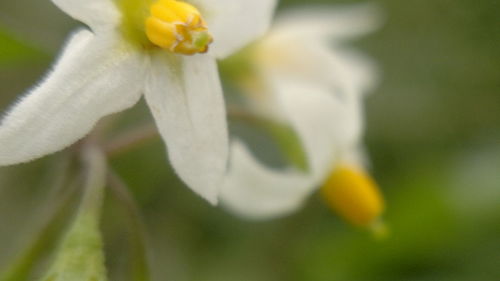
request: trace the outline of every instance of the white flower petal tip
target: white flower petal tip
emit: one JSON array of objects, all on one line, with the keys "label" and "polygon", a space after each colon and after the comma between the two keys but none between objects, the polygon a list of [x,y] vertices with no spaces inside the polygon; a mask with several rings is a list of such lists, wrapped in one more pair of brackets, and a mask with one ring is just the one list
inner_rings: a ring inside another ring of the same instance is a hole
[{"label": "white flower petal tip", "polygon": [[339,66],[342,70],[344,82],[352,90],[353,94],[358,95],[370,94],[379,84],[380,77],[381,75],[375,62],[368,57],[356,51],[350,51],[345,49],[342,50],[338,50],[338,54],[335,58]]},{"label": "white flower petal tip", "polygon": [[41,84],[30,91],[6,114],[0,124],[0,165],[8,165],[30,161],[65,148],[85,136],[101,117],[121,111],[135,104],[141,96],[140,83],[143,78],[144,69],[140,67],[143,63],[142,58],[118,45],[115,37],[98,38],[88,31],[84,30],[76,33],[70,40],[61,57],[52,71]]},{"label": "white flower petal tip", "polygon": [[211,194],[204,194],[196,193],[198,194],[205,200],[209,202],[212,206],[217,206],[219,203],[218,192],[216,193],[212,192]]},{"label": "white flower petal tip", "polygon": [[277,4],[277,0],[249,0],[245,1],[225,0],[192,0],[192,2],[199,7],[206,16],[209,28],[212,33],[214,38],[214,42],[211,47],[211,51],[217,58],[222,59],[228,56],[264,34],[269,28]]},{"label": "white flower petal tip", "polygon": [[52,0],[53,3],[66,13],[75,19],[88,25],[92,30],[109,29],[119,24],[121,17],[117,7],[113,0]]},{"label": "white flower petal tip", "polygon": [[171,164],[178,175],[190,188],[213,204],[217,204],[217,196],[219,187],[227,168],[228,148],[228,137],[225,107],[222,92],[215,60],[209,56],[200,55],[196,56],[180,56],[158,55],[153,60],[152,74],[146,86],[145,96],[161,134],[166,143]]},{"label": "white flower petal tip", "polygon": [[223,205],[237,215],[252,220],[260,220],[277,218],[288,214],[300,208],[303,204],[308,194],[315,188],[315,182],[313,178],[295,170],[278,170],[272,169],[262,164],[254,158],[245,146],[236,140],[231,144],[231,154],[229,170],[221,189],[220,199]]},{"label": "white flower petal tip", "polygon": [[273,29],[274,31],[295,36],[312,36],[326,40],[331,36],[338,40],[354,38],[359,37],[372,32],[380,28],[384,22],[384,15],[382,10],[379,6],[369,3],[363,4],[351,4],[328,6],[301,7],[300,9],[293,9],[286,12],[279,16]]}]

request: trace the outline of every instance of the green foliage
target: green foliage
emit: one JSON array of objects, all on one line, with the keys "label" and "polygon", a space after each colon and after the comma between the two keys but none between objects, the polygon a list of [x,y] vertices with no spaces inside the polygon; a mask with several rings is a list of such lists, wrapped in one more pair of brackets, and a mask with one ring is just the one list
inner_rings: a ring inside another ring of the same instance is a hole
[{"label": "green foliage", "polygon": [[39,49],[35,47],[30,44],[16,38],[16,36],[4,29],[0,25],[0,66],[5,65],[12,65],[17,63],[21,63],[34,60],[46,59],[47,55]]},{"label": "green foliage", "polygon": [[0,281],[15,281],[28,280],[37,264],[44,255],[49,252],[51,247],[54,246],[54,239],[58,237],[57,231],[59,230],[62,219],[68,212],[69,206],[72,203],[71,196],[67,196],[60,204],[55,204],[57,205],[52,216],[49,220],[36,235],[34,239],[8,269],[0,275]]}]

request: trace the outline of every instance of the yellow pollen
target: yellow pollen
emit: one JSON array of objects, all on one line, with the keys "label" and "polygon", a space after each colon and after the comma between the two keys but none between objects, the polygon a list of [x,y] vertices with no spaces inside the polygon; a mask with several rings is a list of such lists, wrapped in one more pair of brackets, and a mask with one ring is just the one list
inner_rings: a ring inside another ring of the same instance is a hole
[{"label": "yellow pollen", "polygon": [[380,218],[384,210],[384,202],[380,191],[377,185],[371,177],[362,170],[353,166],[341,165],[335,169],[327,180],[322,188],[322,194],[329,206],[350,223],[360,227],[371,228],[374,232],[378,232],[382,231],[382,226]]},{"label": "yellow pollen", "polygon": [[160,0],[151,5],[150,10],[150,16],[145,19],[146,34],[148,38],[154,45],[178,54],[191,55],[198,53],[204,53],[208,51],[209,44],[213,41],[212,37],[208,31],[207,25],[200,13],[195,7],[185,2],[173,0]]}]

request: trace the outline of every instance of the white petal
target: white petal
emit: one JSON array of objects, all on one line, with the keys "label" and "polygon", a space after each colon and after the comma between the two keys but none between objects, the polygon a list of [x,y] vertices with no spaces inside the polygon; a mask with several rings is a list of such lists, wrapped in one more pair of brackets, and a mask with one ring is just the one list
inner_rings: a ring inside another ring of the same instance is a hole
[{"label": "white petal", "polygon": [[276,4],[277,0],[191,0],[190,2],[197,6],[203,14],[207,20],[209,29],[214,38],[214,42],[211,46],[211,51],[219,58],[224,58],[253,41],[266,32],[270,24]]},{"label": "white petal", "polygon": [[120,13],[116,5],[113,0],[52,0],[59,8],[72,17],[88,25],[92,30],[107,29],[114,27],[120,22]]},{"label": "white petal", "polygon": [[331,90],[320,85],[293,80],[283,79],[275,79],[275,90],[283,110],[290,121],[290,125],[295,129],[302,142],[306,154],[309,160],[310,171],[316,179],[322,179],[329,173],[340,153],[358,144],[363,125],[362,119],[360,97],[355,95],[345,96],[341,99],[332,95]]},{"label": "white petal", "polygon": [[325,42],[315,41],[302,41],[302,39],[287,37],[268,36],[257,45],[260,70],[265,76],[282,75],[290,76],[294,79],[307,80],[312,83],[325,84],[329,84],[333,88],[341,89],[347,94],[363,94],[372,89],[376,84],[377,73],[374,63],[366,57],[340,44],[333,46]]},{"label": "white petal", "polygon": [[375,63],[367,57],[355,51],[348,50],[347,48],[339,48],[336,50],[331,50],[332,59],[330,60],[334,61],[335,67],[338,71],[337,80],[339,83],[342,78],[342,83],[352,90],[357,95],[368,93],[374,89],[378,83],[378,72]]},{"label": "white petal", "polygon": [[218,189],[226,169],[228,153],[228,143],[227,126],[223,96],[215,60],[207,55],[185,56],[165,55],[155,55],[153,63],[153,72],[146,88],[146,98],[161,133],[167,145],[169,158],[173,167],[182,180],[192,189],[213,204],[217,202]]},{"label": "white petal", "polygon": [[309,171],[307,175],[294,170],[275,170],[260,163],[252,156],[243,145],[235,141],[231,147],[231,153],[229,170],[221,192],[221,198],[226,206],[235,213],[249,218],[260,219],[270,218],[287,214],[299,208],[307,197],[311,193],[322,183],[340,157],[344,160],[344,153],[350,153],[358,143],[362,127],[359,96],[348,100],[339,100],[334,97],[328,88],[321,87],[314,83],[308,83],[275,78],[275,90],[279,103],[291,125],[295,130],[300,138],[309,161]]},{"label": "white petal", "polygon": [[334,7],[328,6],[323,7],[319,6],[313,7],[302,7],[298,9],[288,11],[279,16],[273,29],[272,35],[276,36],[300,38],[303,40],[312,40],[316,39],[325,40],[332,37],[336,40],[344,40],[358,37],[373,31],[377,29],[381,24],[381,14],[379,9],[374,4],[348,4],[346,5],[338,5]]},{"label": "white petal", "polygon": [[303,203],[309,193],[317,185],[312,178],[295,170],[275,170],[265,166],[253,157],[244,145],[235,140],[231,146],[230,168],[221,190],[221,200],[225,206],[238,215],[252,219],[265,219],[272,218],[287,214],[299,208]]},{"label": "white petal", "polygon": [[54,69],[41,84],[30,91],[10,110],[0,124],[0,165],[6,165],[29,161],[64,148],[85,136],[99,119],[106,115],[120,111],[135,104],[140,97],[141,83],[144,77],[141,65],[145,60],[121,45],[117,45],[116,37],[110,35],[105,38],[97,37],[88,31],[80,31],[74,35]]}]

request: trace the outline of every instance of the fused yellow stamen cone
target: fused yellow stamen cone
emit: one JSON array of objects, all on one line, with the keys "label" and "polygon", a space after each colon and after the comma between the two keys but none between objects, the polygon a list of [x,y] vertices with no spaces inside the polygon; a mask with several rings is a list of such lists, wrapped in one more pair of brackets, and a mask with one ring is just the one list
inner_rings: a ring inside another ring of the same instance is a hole
[{"label": "fused yellow stamen cone", "polygon": [[348,222],[354,225],[371,229],[377,237],[381,237],[387,235],[387,229],[381,220],[381,216],[384,210],[384,201],[377,185],[369,175],[361,169],[353,166],[341,165],[335,169],[327,180],[322,188],[322,194],[329,206]]},{"label": "fused yellow stamen cone", "polygon": [[210,44],[213,40],[208,30],[206,23],[202,17],[200,12],[193,6],[185,2],[172,0],[160,0],[151,5],[150,10],[150,15],[145,21],[145,28],[147,37],[154,45],[178,54],[191,55],[198,53],[206,53]]}]

